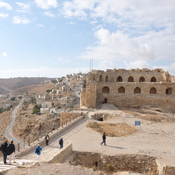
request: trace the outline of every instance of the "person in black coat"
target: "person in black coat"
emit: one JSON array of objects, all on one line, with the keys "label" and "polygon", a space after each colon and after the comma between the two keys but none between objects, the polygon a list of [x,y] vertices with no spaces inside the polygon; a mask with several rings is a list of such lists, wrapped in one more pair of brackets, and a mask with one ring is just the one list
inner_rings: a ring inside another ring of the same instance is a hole
[{"label": "person in black coat", "polygon": [[4,140],[6,141],[1,145],[1,150],[3,154],[3,156],[4,164],[7,164],[6,159],[7,161],[7,152],[8,140]]},{"label": "person in black coat", "polygon": [[46,146],[50,145],[49,144],[50,136],[47,134],[46,133],[45,140],[46,142]]},{"label": "person in black coat", "polygon": [[13,139],[11,142],[7,147],[7,155],[9,155],[9,163],[10,165],[13,158],[14,163],[16,163],[15,160],[15,146],[13,142]]},{"label": "person in black coat", "polygon": [[60,149],[63,148],[63,139],[62,137],[59,141]]},{"label": "person in black coat", "polygon": [[101,146],[104,142],[104,145],[106,145],[106,138],[105,131],[102,136],[102,141]]}]

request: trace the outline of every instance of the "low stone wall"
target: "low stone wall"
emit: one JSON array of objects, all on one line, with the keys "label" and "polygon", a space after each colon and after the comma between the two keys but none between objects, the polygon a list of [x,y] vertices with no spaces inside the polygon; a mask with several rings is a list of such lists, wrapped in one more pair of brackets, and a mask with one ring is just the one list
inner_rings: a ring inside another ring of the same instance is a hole
[{"label": "low stone wall", "polygon": [[175,167],[170,166],[166,166],[165,168],[164,166],[164,174],[161,175],[175,175]]},{"label": "low stone wall", "polygon": [[94,168],[92,169],[102,171],[106,173],[112,173],[117,172],[128,171],[137,173],[141,173],[149,175],[158,175],[157,165],[156,158],[145,155],[137,155],[133,154],[133,155],[128,154],[124,155],[118,155],[112,156],[102,155],[98,153],[82,152],[76,152],[72,158],[69,162],[70,164],[75,165],[79,165],[84,166],[90,168]]},{"label": "low stone wall", "polygon": [[60,152],[56,155],[54,157],[52,160],[48,161],[48,163],[63,163],[66,158],[66,157],[70,155],[72,151],[72,144],[71,143],[69,144],[61,149],[60,148]]}]

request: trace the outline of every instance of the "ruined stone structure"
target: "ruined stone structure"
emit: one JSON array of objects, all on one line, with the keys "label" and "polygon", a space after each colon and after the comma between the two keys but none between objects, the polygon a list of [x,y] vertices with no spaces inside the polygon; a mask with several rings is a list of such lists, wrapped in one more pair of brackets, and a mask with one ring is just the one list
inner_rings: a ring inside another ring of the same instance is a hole
[{"label": "ruined stone structure", "polygon": [[162,69],[158,69],[150,70],[145,68],[143,69],[133,69],[129,70],[121,69],[116,69],[104,71],[98,70],[94,70],[88,73],[87,80],[86,89],[83,89],[81,95],[80,107],[95,108],[99,105],[105,103],[113,104],[117,106],[128,107],[138,107],[147,105],[153,107],[159,107],[167,109],[175,112],[175,77],[170,75],[170,74]]}]

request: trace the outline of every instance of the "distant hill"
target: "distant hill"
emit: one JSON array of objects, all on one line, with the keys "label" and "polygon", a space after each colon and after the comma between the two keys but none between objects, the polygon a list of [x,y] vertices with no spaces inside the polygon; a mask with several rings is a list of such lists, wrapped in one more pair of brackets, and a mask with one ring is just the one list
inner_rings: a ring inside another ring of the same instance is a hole
[{"label": "distant hill", "polygon": [[[46,80],[50,80],[55,78],[38,77],[22,77],[24,78],[19,77],[17,78],[1,79],[0,80],[0,85],[12,90],[13,90],[23,87],[33,85],[40,84],[44,82]],[[3,90],[1,86],[0,90],[0,94],[5,93],[4,88]]]},{"label": "distant hill", "polygon": [[16,89],[13,91],[12,92],[13,95],[21,95],[26,93],[27,91],[28,93],[29,94],[45,94],[46,92],[46,90],[50,90],[54,88],[55,86],[55,84],[51,83],[47,83],[45,84],[40,84],[28,86],[23,87]]},{"label": "distant hill", "polygon": [[4,94],[8,93],[8,91],[0,87],[0,94]]}]

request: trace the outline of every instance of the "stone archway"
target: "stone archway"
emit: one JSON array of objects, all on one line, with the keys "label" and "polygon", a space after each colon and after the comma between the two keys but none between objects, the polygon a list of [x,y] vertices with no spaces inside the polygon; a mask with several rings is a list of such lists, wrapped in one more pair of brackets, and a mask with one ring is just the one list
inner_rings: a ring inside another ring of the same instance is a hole
[{"label": "stone archway", "polygon": [[122,82],[123,80],[121,76],[118,76],[117,78],[117,82]]},{"label": "stone archway", "polygon": [[152,87],[150,90],[150,94],[156,94],[157,92],[156,88]]},{"label": "stone archway", "polygon": [[106,86],[102,88],[102,93],[110,93],[110,91],[109,87]]},{"label": "stone archway", "polygon": [[145,78],[144,77],[140,77],[139,82],[145,82]]},{"label": "stone archway", "polygon": [[125,93],[125,88],[123,86],[118,89],[118,93]]},{"label": "stone archway", "polygon": [[156,82],[157,81],[155,77],[152,77],[151,80],[151,82]]},{"label": "stone archway", "polygon": [[139,93],[140,94],[141,93],[141,89],[138,87],[137,86],[134,90],[135,95],[137,93],[138,94]]},{"label": "stone archway", "polygon": [[134,82],[134,79],[131,75],[128,79],[128,82]]}]

